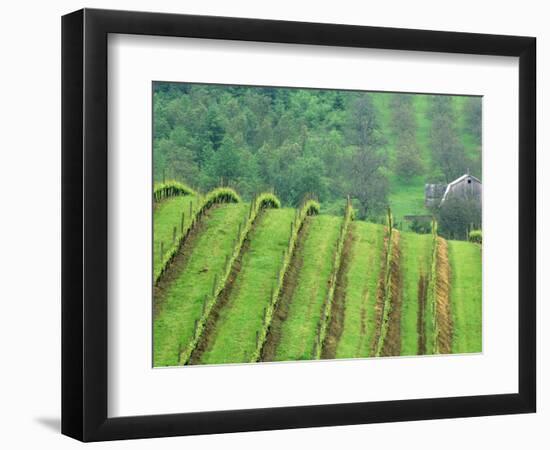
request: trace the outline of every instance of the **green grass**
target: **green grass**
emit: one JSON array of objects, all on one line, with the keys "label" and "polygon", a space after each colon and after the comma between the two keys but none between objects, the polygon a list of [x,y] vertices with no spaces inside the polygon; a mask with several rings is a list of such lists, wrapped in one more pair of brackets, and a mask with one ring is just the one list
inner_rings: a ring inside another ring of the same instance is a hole
[{"label": "green grass", "polygon": [[390,186],[391,186],[389,198],[390,205],[394,218],[395,224],[401,224],[403,230],[407,230],[409,226],[409,222],[405,222],[403,218],[406,215],[430,215],[430,211],[424,206],[424,184],[422,176],[415,177],[409,181],[403,180],[394,175],[390,176]]},{"label": "green grass", "polygon": [[430,273],[430,269],[432,246],[432,234],[419,234],[403,232],[401,235],[400,247],[401,245],[401,264],[403,276],[403,288],[401,322],[401,355],[414,355],[418,354],[418,332],[417,323],[419,311],[418,286],[421,275],[428,277]]},{"label": "green grass", "polygon": [[345,275],[346,279],[345,307],[344,314],[343,330],[336,351],[336,358],[342,358],[366,357],[371,355],[372,344],[376,325],[375,314],[378,280],[379,280],[384,242],[384,226],[361,222],[353,222],[351,231],[353,240],[348,263],[348,270]]},{"label": "green grass", "polygon": [[449,240],[448,244],[451,269],[451,302],[453,322],[453,353],[473,353],[482,351],[482,267],[481,248],[476,244],[460,241],[453,241]]},{"label": "green grass", "polygon": [[310,223],[303,250],[303,264],[289,309],[287,320],[282,324],[280,341],[276,351],[275,360],[279,361],[296,360],[311,360],[324,302],[328,292],[328,284],[333,264],[333,257],[341,223],[343,219],[339,217],[321,215],[307,219]]},{"label": "green grass", "polygon": [[153,271],[155,275],[159,273],[161,266],[160,243],[164,241],[164,248],[165,256],[174,245],[173,240],[173,228],[176,227],[178,237],[181,233],[181,222],[182,212],[185,212],[185,222],[184,227],[187,227],[190,219],[189,210],[190,203],[193,202],[195,210],[197,206],[197,201],[196,197],[189,195],[184,196],[176,196],[167,198],[163,200],[156,206],[153,216],[153,233],[154,237],[153,260]]},{"label": "green grass", "polygon": [[212,336],[210,336],[211,344],[203,354],[200,363],[207,364],[214,364],[248,362],[256,348],[256,332],[262,328],[264,316],[264,308],[269,304],[271,291],[277,280],[278,273],[282,265],[282,252],[287,248],[290,235],[290,224],[294,217],[295,210],[288,208],[264,211],[249,241],[249,247],[243,257],[240,271],[235,281],[227,304],[222,308]]},{"label": "green grass", "polygon": [[233,250],[233,242],[237,235],[239,223],[242,223],[248,212],[248,205],[243,203],[224,205],[214,209],[204,218],[204,228],[200,233],[191,249],[185,248],[184,251],[189,251],[189,258],[186,264],[167,289],[162,298],[162,307],[154,321],[154,366],[161,366],[178,365],[179,349],[187,344],[192,337],[194,330],[194,321],[200,317],[205,295],[211,292],[215,277],[220,278],[224,269],[226,255],[230,255]]}]

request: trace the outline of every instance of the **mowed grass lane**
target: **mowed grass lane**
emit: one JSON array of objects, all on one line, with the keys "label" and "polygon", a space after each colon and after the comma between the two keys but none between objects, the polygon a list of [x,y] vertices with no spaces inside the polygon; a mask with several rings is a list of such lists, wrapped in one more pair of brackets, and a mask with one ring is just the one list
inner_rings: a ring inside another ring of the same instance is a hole
[{"label": "mowed grass lane", "polygon": [[242,257],[241,267],[233,286],[228,301],[221,310],[219,318],[213,331],[213,335],[209,336],[210,343],[202,355],[199,364],[215,364],[249,362],[256,347],[256,333],[263,326],[264,310],[270,301],[271,291],[277,280],[278,274],[282,266],[283,251],[287,248],[290,235],[290,224],[294,218],[295,210],[290,208],[270,209],[264,211],[250,237],[247,250]]},{"label": "mowed grass lane", "polygon": [[310,222],[307,235],[304,236],[303,263],[289,308],[287,318],[282,324],[280,340],[275,353],[275,361],[281,361],[308,360],[312,359],[312,354],[317,336],[317,331],[329,287],[328,283],[333,265],[333,256],[342,221],[342,217],[320,215],[308,218]]},{"label": "mowed grass lane", "polygon": [[234,241],[237,236],[239,224],[243,222],[248,212],[248,204],[226,204],[210,210],[203,219],[204,228],[200,231],[191,248],[184,248],[183,252],[190,252],[187,261],[163,294],[162,306],[154,322],[154,366],[169,366],[178,364],[180,348],[184,348],[191,339],[194,331],[194,321],[200,317],[205,296],[211,294],[215,277],[220,279],[225,268],[226,256],[232,254]]},{"label": "mowed grass lane", "polygon": [[343,330],[337,347],[336,358],[351,358],[371,356],[372,342],[375,331],[376,322],[375,317],[375,310],[378,282],[382,265],[382,258],[384,243],[384,226],[358,221],[351,224],[352,244],[348,265],[348,270],[346,274],[346,286]]},{"label": "mowed grass lane", "polygon": [[453,323],[453,338],[452,353],[474,353],[482,351],[482,260],[481,249],[478,245],[462,241],[456,241],[448,240],[448,245],[451,268],[451,304]]},{"label": "mowed grass lane", "polygon": [[166,255],[172,248],[174,244],[173,239],[173,228],[177,227],[177,236],[181,235],[181,223],[182,213],[185,213],[185,220],[184,227],[188,226],[190,219],[189,210],[191,201],[196,209],[197,200],[195,196],[188,195],[184,196],[176,196],[167,198],[161,201],[155,208],[153,215],[153,233],[154,239],[153,258],[153,270],[155,279],[161,268],[161,261],[160,248],[161,242],[164,242],[164,251]]},{"label": "mowed grass lane", "polygon": [[425,282],[424,286],[427,286],[427,282],[430,272],[431,266],[432,244],[433,239],[431,234],[421,234],[402,232],[400,244],[401,248],[401,263],[403,278],[403,288],[401,322],[401,355],[417,355],[419,350],[419,339],[418,320],[420,311],[419,298],[419,283],[420,277],[424,277]]}]

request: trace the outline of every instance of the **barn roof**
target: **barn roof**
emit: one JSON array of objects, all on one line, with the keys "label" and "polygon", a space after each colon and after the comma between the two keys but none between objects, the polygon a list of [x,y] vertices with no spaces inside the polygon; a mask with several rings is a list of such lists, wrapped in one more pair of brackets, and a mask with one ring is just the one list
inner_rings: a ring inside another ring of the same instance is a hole
[{"label": "barn roof", "polygon": [[467,178],[469,178],[476,181],[477,183],[481,184],[480,180],[474,176],[469,174],[470,173],[466,173],[448,184],[441,200],[440,205],[445,201],[446,197],[452,188],[454,186],[460,183],[466,179]]}]

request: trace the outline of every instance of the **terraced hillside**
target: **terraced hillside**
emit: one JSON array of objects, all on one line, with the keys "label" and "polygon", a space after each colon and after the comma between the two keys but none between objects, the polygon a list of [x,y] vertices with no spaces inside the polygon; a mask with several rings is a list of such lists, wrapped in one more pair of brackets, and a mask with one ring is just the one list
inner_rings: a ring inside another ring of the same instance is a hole
[{"label": "terraced hillside", "polygon": [[[475,352],[481,352],[481,247],[477,244],[459,241],[446,241],[435,234],[422,235],[394,230],[390,214],[386,226],[353,220],[350,201],[344,217],[333,215],[315,215],[319,207],[281,208],[278,200],[270,194],[256,197],[251,203],[242,202],[236,193],[201,209],[202,202],[196,199],[198,213],[156,285],[154,295],[154,366],[280,361]],[[154,208],[155,223],[166,223],[170,207],[175,210],[187,207],[194,197],[187,195],[177,199],[164,199]]]}]

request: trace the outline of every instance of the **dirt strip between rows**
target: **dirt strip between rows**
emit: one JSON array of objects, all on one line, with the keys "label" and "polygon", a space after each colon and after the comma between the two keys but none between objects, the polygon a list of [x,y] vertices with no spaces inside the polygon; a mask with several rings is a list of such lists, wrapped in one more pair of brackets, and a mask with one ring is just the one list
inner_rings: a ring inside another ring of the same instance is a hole
[{"label": "dirt strip between rows", "polygon": [[437,262],[436,269],[437,273],[436,284],[436,308],[437,338],[437,352],[443,354],[447,354],[452,352],[452,333],[453,329],[451,308],[450,301],[450,281],[451,279],[450,266],[448,255],[448,246],[446,240],[438,236],[437,241]]},{"label": "dirt strip between rows", "polygon": [[353,244],[354,237],[353,230],[353,223],[351,223],[344,241],[344,245],[342,250],[340,266],[336,278],[336,285],[332,305],[330,321],[327,332],[327,336],[322,350],[321,359],[331,359],[335,358],[338,344],[344,328],[345,306],[347,283],[347,275]]},{"label": "dirt strip between rows", "polygon": [[283,279],[283,284],[277,304],[262,351],[260,361],[274,361],[281,335],[282,325],[287,318],[290,306],[293,296],[303,264],[303,253],[304,243],[307,236],[310,223],[310,218],[305,218],[301,227],[298,232],[296,245],[292,255],[290,263]]},{"label": "dirt strip between rows", "polygon": [[388,329],[385,341],[384,340],[381,356],[399,356],[401,352],[401,321],[402,299],[402,276],[400,264],[400,258],[401,254],[400,247],[400,233],[394,230],[392,234],[392,251],[390,267],[390,290],[391,308],[388,320]]}]

